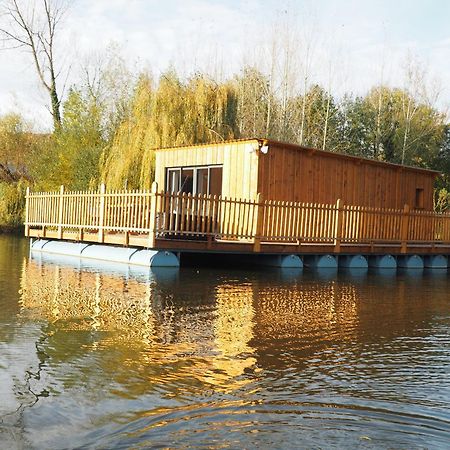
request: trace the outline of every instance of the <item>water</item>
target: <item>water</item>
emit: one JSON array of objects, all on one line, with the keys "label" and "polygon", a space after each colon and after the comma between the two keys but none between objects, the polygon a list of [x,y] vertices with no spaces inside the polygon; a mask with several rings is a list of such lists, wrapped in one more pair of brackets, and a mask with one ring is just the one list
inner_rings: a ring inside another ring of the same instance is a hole
[{"label": "water", "polygon": [[247,272],[212,269],[159,270],[150,275],[121,268],[80,268],[73,261],[29,260],[26,240],[0,236],[0,448],[6,448],[302,448],[380,448],[413,449],[450,447],[450,277],[448,272],[387,274],[314,274],[265,270]]}]

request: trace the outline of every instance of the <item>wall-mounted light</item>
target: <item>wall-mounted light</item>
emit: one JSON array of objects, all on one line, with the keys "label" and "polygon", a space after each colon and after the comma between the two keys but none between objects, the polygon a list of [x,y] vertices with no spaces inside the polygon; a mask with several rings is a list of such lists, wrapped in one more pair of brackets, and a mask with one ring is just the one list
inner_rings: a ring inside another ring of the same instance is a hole
[{"label": "wall-mounted light", "polygon": [[265,138],[264,140],[259,142],[260,151],[264,154],[267,154],[269,150],[269,147],[268,142]]}]

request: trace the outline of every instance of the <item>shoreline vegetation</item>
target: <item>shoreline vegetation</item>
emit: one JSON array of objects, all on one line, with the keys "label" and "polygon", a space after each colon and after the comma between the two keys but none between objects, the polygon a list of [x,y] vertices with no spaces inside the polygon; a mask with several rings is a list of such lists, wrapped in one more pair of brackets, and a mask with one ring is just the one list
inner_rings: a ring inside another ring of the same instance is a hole
[{"label": "shoreline vegetation", "polygon": [[[400,87],[383,82],[383,66],[380,64],[380,82],[360,96],[338,82],[343,76],[340,65],[331,56],[322,62],[329,70],[319,69],[321,59],[311,52],[314,36],[304,36],[288,21],[257,45],[260,56],[247,56],[233,74],[224,75],[224,62],[212,61],[210,72],[195,70],[188,75],[181,75],[173,66],[156,78],[150,71],[130,69],[117,47],[112,46],[102,54],[63,62],[58,59],[58,45],[66,30],[63,25],[69,2],[48,0],[29,3],[5,0],[0,16],[0,36],[12,52],[19,48],[28,52],[41,87],[47,95],[47,105],[53,121],[53,130],[44,132],[27,121],[20,110],[0,115],[0,228],[15,229],[23,223],[24,196],[27,185],[34,191],[57,191],[62,184],[69,190],[97,189],[102,182],[110,189],[149,189],[154,177],[154,148],[188,145],[242,138],[264,138],[384,161],[437,170],[444,175],[436,181],[435,206],[436,211],[447,211],[450,204],[450,127],[448,112],[439,107],[440,89],[426,72],[425,65],[408,57],[404,64],[404,81]],[[65,90],[57,74],[67,78],[71,69],[78,74],[77,81]],[[329,75],[318,81],[325,72]]]},{"label": "shoreline vegetation", "polygon": [[[153,179],[154,148],[186,144],[204,143],[243,137],[265,137],[353,155],[438,170],[444,174],[436,183],[435,210],[444,211],[449,206],[450,164],[450,128],[443,113],[414,97],[406,90],[382,86],[374,87],[364,96],[348,95],[338,99],[318,85],[311,86],[305,95],[296,95],[284,101],[269,90],[271,79],[254,68],[245,67],[240,75],[224,82],[216,81],[201,73],[183,81],[172,69],[155,81],[147,74],[124,73],[121,85],[109,85],[107,80],[118,81],[109,68],[96,88],[87,84],[72,87],[63,105],[61,125],[51,133],[37,133],[20,114],[12,113],[0,117],[0,226],[2,230],[16,230],[22,223],[25,190],[28,185],[34,190],[57,190],[61,184],[71,190],[95,189],[104,181],[109,189],[149,188]],[[404,109],[406,102],[414,112],[407,116]]]}]

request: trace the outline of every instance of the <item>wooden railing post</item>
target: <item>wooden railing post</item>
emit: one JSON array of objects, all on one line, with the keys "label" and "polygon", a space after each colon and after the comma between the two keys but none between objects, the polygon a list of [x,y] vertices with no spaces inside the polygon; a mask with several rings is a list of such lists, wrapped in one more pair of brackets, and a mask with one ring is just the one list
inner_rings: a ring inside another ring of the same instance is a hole
[{"label": "wooden railing post", "polygon": [[29,237],[29,202],[30,188],[28,187],[26,188],[25,205],[25,219],[24,223],[25,227],[24,233],[26,237]]},{"label": "wooden railing post", "polygon": [[64,202],[64,187],[62,184],[60,187],[59,203],[58,220],[58,239],[62,239],[63,233],[63,226],[62,222],[63,222]]},{"label": "wooden railing post", "polygon": [[100,187],[99,203],[98,218],[99,216],[98,231],[98,242],[103,244],[104,240],[104,226],[105,204],[105,196],[106,188],[104,183],[102,183]]},{"label": "wooden railing post", "polygon": [[335,223],[334,238],[335,236],[334,243],[334,253],[339,253],[340,251],[341,242],[342,236],[342,224],[344,211],[343,208],[342,200],[338,199],[336,203],[336,210]]},{"label": "wooden railing post", "polygon": [[148,243],[149,248],[155,248],[157,226],[156,222],[157,214],[157,199],[158,185],[156,181],[154,181],[151,186],[150,203],[150,207],[149,230],[150,228],[149,235],[149,245]]},{"label": "wooden railing post", "polygon": [[264,200],[262,194],[258,192],[255,205],[256,209],[256,220],[253,232],[254,236],[253,251],[256,252],[260,252],[261,246],[261,237],[263,229],[264,211]]},{"label": "wooden railing post", "polygon": [[404,207],[401,219],[401,253],[406,253],[407,251],[408,230],[409,226],[410,208],[408,204],[405,204]]}]

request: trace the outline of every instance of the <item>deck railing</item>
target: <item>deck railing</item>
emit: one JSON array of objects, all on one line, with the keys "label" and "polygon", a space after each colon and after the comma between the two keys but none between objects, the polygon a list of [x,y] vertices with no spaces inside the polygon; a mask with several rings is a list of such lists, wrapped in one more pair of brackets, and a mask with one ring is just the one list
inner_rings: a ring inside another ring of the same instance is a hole
[{"label": "deck railing", "polygon": [[151,190],[105,190],[104,185],[97,191],[65,191],[63,187],[57,192],[27,192],[25,225],[26,235],[84,240],[87,235],[99,242],[105,242],[105,236],[124,235],[124,243],[128,244],[129,236],[138,235],[149,237],[146,246],[154,248],[157,240],[200,240],[241,243],[252,243],[254,251],[260,251],[261,243],[304,244],[334,245],[334,251],[339,252],[344,245],[397,245],[405,252],[407,246],[423,244],[434,246],[439,245],[450,246],[450,214],[439,214],[429,211],[410,210],[406,204],[402,210],[345,205],[339,200],[334,204],[303,203],[265,200],[259,195],[256,200],[236,199],[214,196],[159,192],[155,183]]}]

